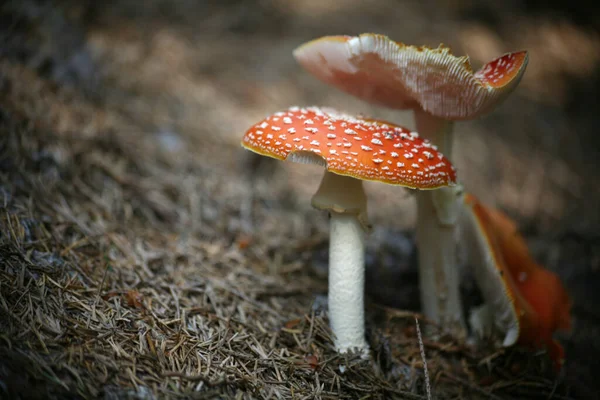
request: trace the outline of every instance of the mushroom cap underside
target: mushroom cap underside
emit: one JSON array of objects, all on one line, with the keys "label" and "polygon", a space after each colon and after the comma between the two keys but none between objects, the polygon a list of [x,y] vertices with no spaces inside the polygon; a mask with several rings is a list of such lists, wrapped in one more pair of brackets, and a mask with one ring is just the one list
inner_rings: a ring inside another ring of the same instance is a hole
[{"label": "mushroom cap underside", "polygon": [[496,209],[484,207],[489,219],[494,227],[494,233],[505,263],[511,274],[515,279],[515,285],[539,316],[541,321],[549,335],[556,330],[567,331],[571,329],[571,320],[570,311],[572,304],[572,300],[563,285],[558,275],[538,264],[531,255],[524,238],[518,231],[516,224],[508,216]]},{"label": "mushroom cap underside", "polygon": [[524,51],[508,53],[486,64],[477,73],[472,70],[468,57],[455,57],[448,48],[442,45],[435,49],[406,45],[379,34],[364,33],[358,36],[327,36],[303,44],[294,51],[295,58],[308,71],[321,80],[344,91],[369,102],[396,109],[413,109],[419,107],[436,117],[453,120],[472,119],[491,111],[518,85],[528,62],[528,54]]},{"label": "mushroom cap underside", "polygon": [[259,122],[248,130],[242,140],[242,146],[259,154],[282,160],[289,159],[294,161],[323,164],[329,172],[362,180],[373,181],[419,189],[433,189],[456,184],[456,172],[450,161],[443,156],[434,145],[408,129],[383,121],[353,117],[328,108],[310,107],[306,108],[292,107],[286,111],[278,112]]},{"label": "mushroom cap underside", "polygon": [[536,318],[531,309],[516,290],[512,290],[514,283],[503,260],[500,249],[492,230],[489,219],[482,206],[473,196],[465,193],[464,200],[465,209],[460,224],[461,238],[469,252],[469,262],[473,268],[475,279],[480,289],[485,302],[490,308],[494,317],[491,320],[498,331],[504,334],[503,347],[511,346],[516,343],[523,330],[524,317]]}]

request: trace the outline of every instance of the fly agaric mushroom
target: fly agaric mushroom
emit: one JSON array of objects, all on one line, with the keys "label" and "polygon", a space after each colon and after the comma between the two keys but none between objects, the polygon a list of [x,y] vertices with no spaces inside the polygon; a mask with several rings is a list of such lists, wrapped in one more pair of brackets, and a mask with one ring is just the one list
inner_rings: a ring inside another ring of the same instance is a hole
[{"label": "fly agaric mushroom", "polygon": [[[300,46],[294,52],[294,56],[302,66],[322,81],[369,102],[396,109],[414,109],[416,129],[423,137],[432,141],[447,157],[451,158],[452,142],[452,121],[476,118],[490,111],[512,92],[522,78],[528,59],[527,52],[509,53],[488,63],[477,72],[473,72],[468,57],[456,57],[443,45],[435,49],[405,45],[378,34],[363,34],[356,37],[346,36],[330,36],[317,39]],[[419,243],[419,268],[421,301],[424,315],[453,331],[465,330],[459,291],[459,274],[455,267],[454,229],[459,212],[461,188],[457,186],[417,194],[418,215],[417,224],[417,239]]]},{"label": "fly agaric mushroom", "polygon": [[407,129],[382,121],[359,119],[328,109],[295,107],[283,112],[277,113],[260,122],[247,131],[242,141],[242,146],[256,153],[281,160],[318,164],[325,167],[326,171],[317,192],[312,199],[312,206],[330,212],[329,283],[328,295],[330,323],[335,337],[335,346],[341,353],[355,348],[364,352],[368,348],[364,336],[364,304],[363,297],[364,275],[364,231],[368,231],[368,221],[365,196],[362,180],[375,181],[418,189],[433,189],[453,184],[456,179],[454,168],[441,153],[432,148],[430,143]]},{"label": "fly agaric mushroom", "polygon": [[502,212],[483,206],[474,196],[466,194],[464,198],[465,206],[460,226],[469,250],[469,261],[474,266],[475,276],[485,301],[484,305],[474,310],[470,317],[470,324],[479,337],[491,336],[496,330],[504,335],[502,345],[506,347],[518,344],[535,348],[546,348],[557,369],[561,367],[564,357],[564,352],[561,346],[552,336],[556,330],[568,331],[571,326],[570,312],[571,301],[558,276],[542,267],[533,260],[523,238],[519,233],[514,222]]}]

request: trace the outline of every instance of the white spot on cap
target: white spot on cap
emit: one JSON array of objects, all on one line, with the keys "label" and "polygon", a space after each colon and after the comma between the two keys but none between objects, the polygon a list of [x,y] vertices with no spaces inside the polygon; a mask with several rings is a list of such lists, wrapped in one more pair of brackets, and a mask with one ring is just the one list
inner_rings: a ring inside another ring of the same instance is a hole
[{"label": "white spot on cap", "polygon": [[521,283],[526,281],[528,274],[527,276],[527,272],[523,271],[521,271],[518,275],[518,279]]}]

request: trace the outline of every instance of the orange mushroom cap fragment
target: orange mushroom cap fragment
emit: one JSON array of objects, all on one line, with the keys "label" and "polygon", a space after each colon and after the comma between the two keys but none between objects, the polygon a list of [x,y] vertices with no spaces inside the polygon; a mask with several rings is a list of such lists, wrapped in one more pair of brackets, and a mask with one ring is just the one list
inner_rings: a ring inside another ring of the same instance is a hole
[{"label": "orange mushroom cap fragment", "polygon": [[323,109],[315,107],[303,108],[293,107],[286,111],[277,113],[258,123],[248,130],[242,139],[242,146],[254,152],[281,160],[307,153],[320,157],[326,165],[328,171],[339,175],[348,176],[363,180],[377,181],[390,184],[422,189],[433,189],[454,184],[456,180],[456,172],[451,163],[428,141],[421,138],[418,134],[407,129],[387,122],[352,117],[331,109]]},{"label": "orange mushroom cap fragment", "polygon": [[471,206],[487,239],[499,270],[507,272],[500,274],[506,289],[506,294],[510,298],[519,322],[519,335],[517,343],[537,348],[546,347],[557,368],[561,367],[564,357],[564,352],[561,345],[551,337],[556,330],[568,331],[571,327],[570,309],[572,304],[569,296],[557,275],[539,265],[531,256],[524,239],[519,233],[514,222],[501,211],[483,206],[473,195],[466,195],[465,202]]},{"label": "orange mushroom cap fragment", "polygon": [[355,37],[347,36],[327,36],[303,44],[294,51],[295,58],[307,70],[321,80],[368,102],[396,109],[421,108],[434,116],[445,119],[456,120],[476,118],[497,106],[518,84],[525,70],[528,60],[527,52],[523,51],[506,54],[486,64],[478,72],[473,72],[468,57],[458,57],[453,55],[448,48],[441,45],[435,49],[411,46],[396,42],[383,35],[366,33]]}]

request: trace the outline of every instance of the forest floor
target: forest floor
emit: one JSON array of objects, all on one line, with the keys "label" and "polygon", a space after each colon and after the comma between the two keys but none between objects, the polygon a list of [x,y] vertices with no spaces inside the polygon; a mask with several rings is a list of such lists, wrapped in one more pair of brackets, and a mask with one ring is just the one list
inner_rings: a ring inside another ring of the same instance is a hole
[{"label": "forest floor", "polygon": [[451,46],[457,54],[468,53],[475,67],[507,51],[528,49],[532,60],[520,87],[502,106],[483,119],[457,124],[456,165],[468,190],[517,219],[537,260],[560,275],[574,300],[574,330],[559,337],[567,354],[562,374],[555,376],[544,352],[534,354],[518,348],[498,351],[473,347],[454,337],[425,335],[423,341],[434,398],[555,399],[597,398],[599,387],[596,377],[600,356],[600,189],[597,185],[600,159],[599,117],[600,39],[595,21],[551,9],[521,8],[513,3],[446,1],[437,9],[427,2],[283,0],[210,2],[152,0],[143,8],[127,0],[106,3],[28,0],[7,2],[0,11],[0,398],[392,398],[425,399],[426,391],[415,317],[423,328],[429,323],[419,316],[418,285],[413,231],[415,208],[410,192],[380,184],[366,184],[374,231],[367,240],[367,326],[372,360],[335,354],[326,316],[328,216],[311,208],[309,200],[319,181],[319,168],[267,160],[241,149],[239,142],[245,130],[268,114],[296,105],[325,105],[412,125],[410,114],[375,108],[325,86],[298,67],[291,54],[297,45],[321,35],[378,32],[407,43]]}]

